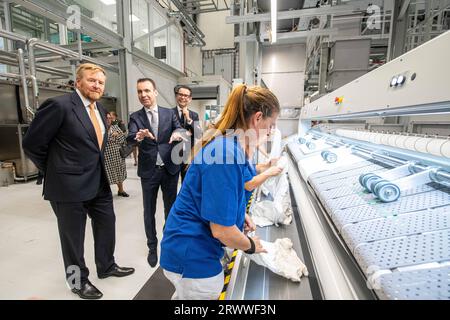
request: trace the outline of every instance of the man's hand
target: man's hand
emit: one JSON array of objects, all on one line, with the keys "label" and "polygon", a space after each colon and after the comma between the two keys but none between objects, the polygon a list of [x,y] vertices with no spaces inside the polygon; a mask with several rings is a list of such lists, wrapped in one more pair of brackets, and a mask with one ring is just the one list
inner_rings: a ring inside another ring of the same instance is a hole
[{"label": "man's hand", "polygon": [[244,233],[247,234],[248,232],[252,232],[256,230],[256,226],[252,219],[251,218],[247,213],[245,216],[244,229]]},{"label": "man's hand", "polygon": [[153,140],[155,140],[155,138],[153,134],[147,129],[140,129],[136,134],[135,140],[137,140],[139,142],[143,140],[147,137]]},{"label": "man's hand", "polygon": [[191,119],[189,115],[189,110],[188,112],[187,106],[186,108],[182,108],[182,112],[186,121],[187,122],[191,122]]},{"label": "man's hand", "polygon": [[173,132],[170,138],[169,143],[170,144],[175,141],[187,141],[187,139],[182,136],[179,132]]}]

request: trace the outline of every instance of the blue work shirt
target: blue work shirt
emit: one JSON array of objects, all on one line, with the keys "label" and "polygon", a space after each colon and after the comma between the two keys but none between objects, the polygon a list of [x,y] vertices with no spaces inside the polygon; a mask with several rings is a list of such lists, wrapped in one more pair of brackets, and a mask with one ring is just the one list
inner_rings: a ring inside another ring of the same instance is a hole
[{"label": "blue work shirt", "polygon": [[[252,162],[248,161],[246,167],[245,166],[244,179],[244,183],[246,183],[252,180],[257,174],[255,165]],[[248,204],[248,200],[249,201],[254,190],[250,191],[246,190],[245,191],[246,204]]]},{"label": "blue work shirt", "polygon": [[216,138],[206,146],[196,155],[188,170],[180,191],[167,219],[161,244],[161,251],[160,264],[163,269],[179,274],[187,278],[207,278],[215,276],[222,271],[221,259],[224,253],[223,244],[213,237],[210,227],[210,222],[224,226],[236,226],[242,231],[245,218],[245,211],[244,174],[246,163],[245,154],[235,136]]}]

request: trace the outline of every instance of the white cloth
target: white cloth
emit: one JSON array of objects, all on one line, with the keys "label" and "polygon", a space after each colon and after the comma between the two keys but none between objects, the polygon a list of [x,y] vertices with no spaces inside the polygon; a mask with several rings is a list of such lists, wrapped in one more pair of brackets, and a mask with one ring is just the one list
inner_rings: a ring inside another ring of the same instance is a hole
[{"label": "white cloth", "polygon": [[271,148],[270,157],[272,159],[280,157],[282,150],[282,135],[280,130],[278,129],[274,129],[274,133],[272,139],[272,144]]},{"label": "white cloth", "polygon": [[262,227],[273,225],[279,226],[279,224],[289,225],[292,221],[292,215],[291,210],[286,210],[287,215],[283,210],[282,206],[278,205],[273,201],[263,200],[264,201],[257,202],[252,208],[251,212],[253,221],[257,226]]},{"label": "white cloth", "polygon": [[192,278],[185,278],[180,274],[171,272],[163,269],[163,272],[167,279],[173,284],[175,288],[175,292],[171,299],[174,300],[217,300],[220,295],[224,285],[224,276],[223,271],[217,275],[213,277],[207,278],[200,278],[196,279]]},{"label": "white cloth", "polygon": [[289,188],[289,183],[287,177],[287,160],[285,157],[281,157],[277,164],[283,171],[280,175],[269,179],[261,186],[261,190],[267,197],[270,193],[273,197],[273,201],[264,200],[254,204],[251,209],[252,218],[256,225],[262,227],[275,224],[277,226],[280,224],[289,225],[292,221],[292,209]]},{"label": "white cloth", "polygon": [[268,196],[270,194],[275,195],[277,189],[277,185],[282,175],[287,173],[288,169],[288,161],[287,157],[285,155],[281,156],[276,165],[280,168],[284,170],[282,172],[280,175],[269,178],[261,187],[261,191],[262,191],[264,195]]},{"label": "white cloth", "polygon": [[276,239],[274,243],[261,240],[261,244],[267,251],[267,253],[263,253],[247,255],[247,257],[256,263],[267,268],[277,274],[295,282],[300,282],[303,275],[308,277],[308,271],[305,265],[299,258],[293,248],[292,241],[288,238]]}]

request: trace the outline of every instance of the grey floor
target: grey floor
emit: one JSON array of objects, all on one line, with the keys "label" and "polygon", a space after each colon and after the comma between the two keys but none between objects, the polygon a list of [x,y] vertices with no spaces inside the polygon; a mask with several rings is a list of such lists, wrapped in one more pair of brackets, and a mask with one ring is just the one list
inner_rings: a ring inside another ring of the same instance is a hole
[{"label": "grey floor", "polygon": [[[64,270],[57,228],[56,219],[49,203],[41,198],[42,186],[35,185],[35,179],[27,183],[16,184],[5,187],[0,187],[0,299],[52,299],[71,300],[79,298],[71,292],[66,285],[64,278]],[[128,178],[125,182],[125,190],[130,194],[129,198],[117,197],[117,186],[112,186],[116,218],[116,249],[115,253],[116,261],[119,265],[133,267],[137,270],[133,275],[123,278],[109,278],[101,280],[97,278],[94,261],[92,232],[89,221],[86,228],[85,251],[85,257],[86,263],[90,270],[90,281],[104,293],[103,299],[133,299],[142,287],[157,268],[151,268],[146,261],[147,252],[143,221],[142,193],[139,179],[136,174],[136,168],[131,160],[127,160]],[[161,232],[164,218],[162,196],[160,192],[158,200],[157,219],[158,238],[161,239]]]}]

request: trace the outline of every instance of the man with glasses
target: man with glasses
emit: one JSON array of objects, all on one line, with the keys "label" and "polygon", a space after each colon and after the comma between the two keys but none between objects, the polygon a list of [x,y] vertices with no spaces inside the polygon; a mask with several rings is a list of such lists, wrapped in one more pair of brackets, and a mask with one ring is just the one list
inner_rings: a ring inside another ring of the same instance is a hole
[{"label": "man with glasses", "polygon": [[183,146],[180,152],[180,156],[182,157],[183,161],[181,165],[181,178],[183,182],[188,166],[188,161],[191,149],[192,149],[196,141],[196,139],[200,139],[202,132],[199,121],[199,117],[197,113],[191,110],[188,110],[188,106],[192,100],[192,90],[188,86],[184,85],[177,85],[174,89],[175,97],[177,102],[177,106],[173,109],[182,127],[186,129],[186,133],[190,136],[190,140],[183,142]]}]

